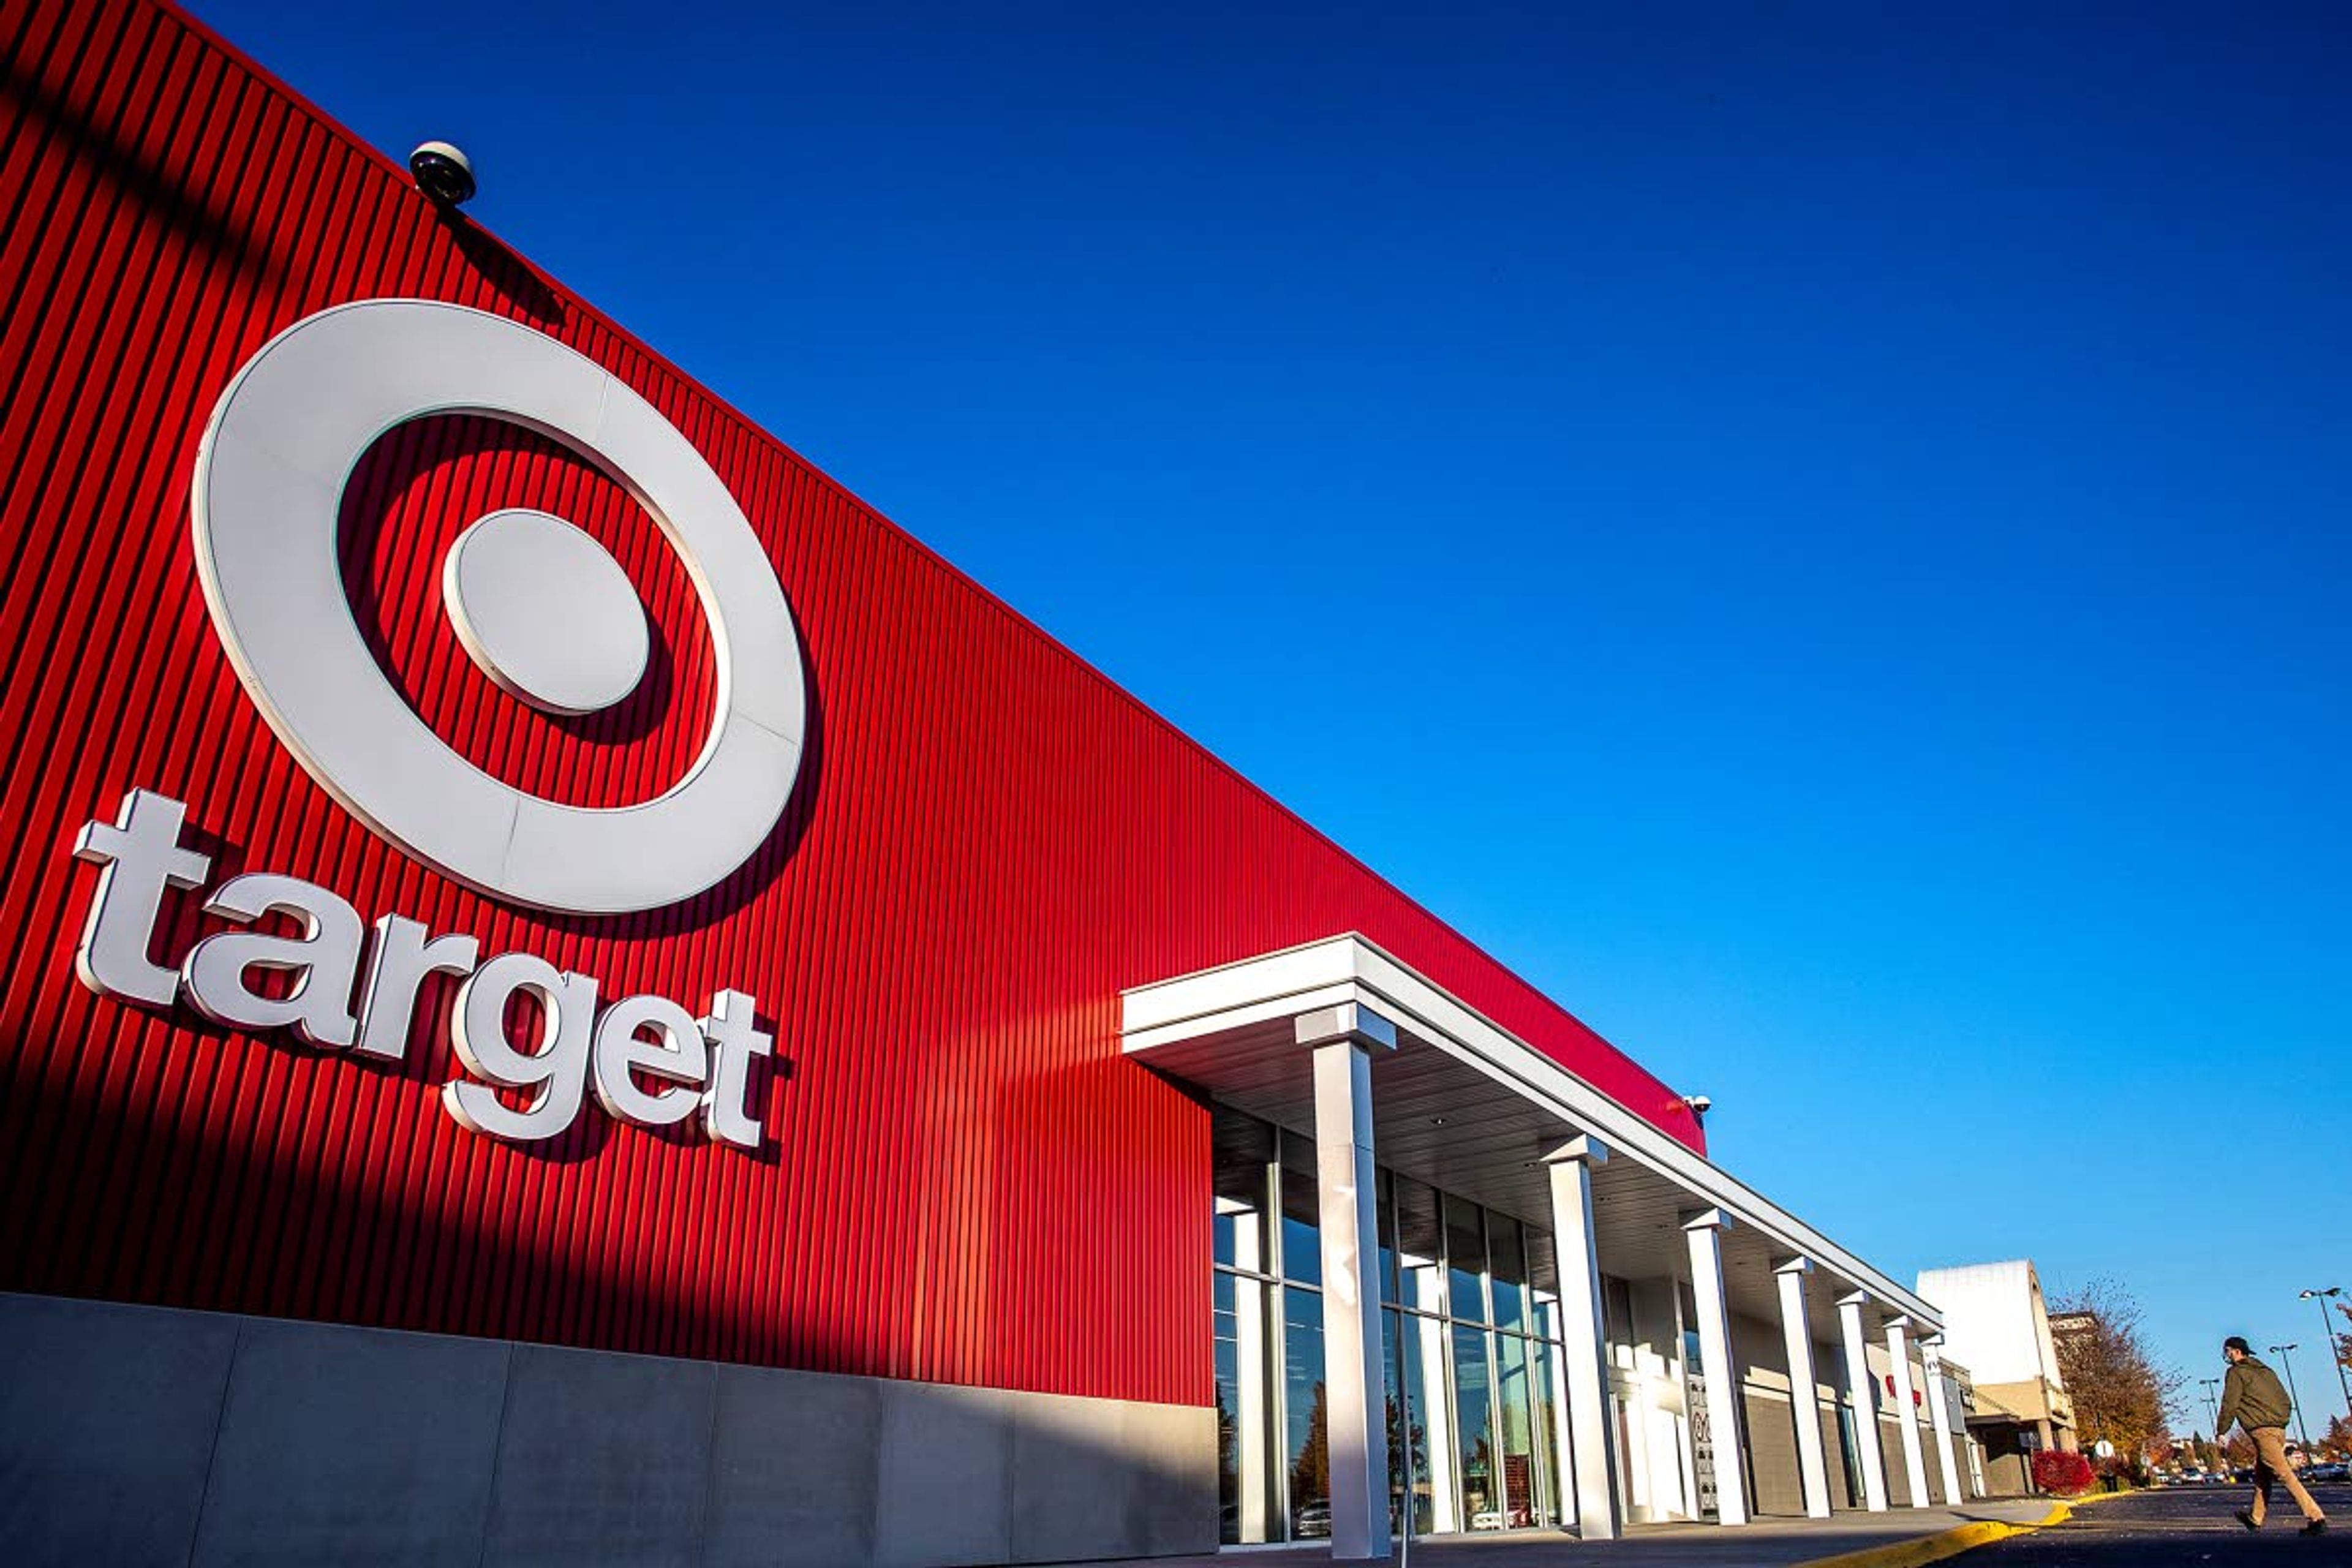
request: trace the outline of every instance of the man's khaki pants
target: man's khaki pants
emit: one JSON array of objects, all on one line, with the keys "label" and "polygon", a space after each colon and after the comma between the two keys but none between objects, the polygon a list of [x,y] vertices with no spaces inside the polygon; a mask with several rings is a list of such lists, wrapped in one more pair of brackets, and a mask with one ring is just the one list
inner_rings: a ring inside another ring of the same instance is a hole
[{"label": "man's khaki pants", "polygon": [[2284,1453],[2284,1433],[2282,1427],[2270,1426],[2248,1429],[2257,1455],[2253,1476],[2255,1490],[2249,1513],[2258,1526],[2265,1518],[2273,1479],[2282,1481],[2307,1521],[2321,1519],[2322,1511],[2295,1475]]}]

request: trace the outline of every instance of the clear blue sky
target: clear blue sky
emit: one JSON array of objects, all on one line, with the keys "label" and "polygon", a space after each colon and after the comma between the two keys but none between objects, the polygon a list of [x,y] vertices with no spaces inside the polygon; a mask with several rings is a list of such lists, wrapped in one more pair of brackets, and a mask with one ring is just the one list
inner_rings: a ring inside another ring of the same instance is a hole
[{"label": "clear blue sky", "polygon": [[[2334,5],[1351,7],[651,6],[195,4],[204,16],[387,152],[446,135],[476,155],[485,222],[1682,1088],[1711,1093],[1717,1157],[1892,1270],[2031,1254],[2053,1287],[2116,1274],[2143,1300],[2165,1356],[2210,1376],[2221,1334],[2317,1342],[2303,1285],[2352,1284],[2352,14]],[[2336,1403],[2320,1357],[2295,1367],[2314,1410]]]}]

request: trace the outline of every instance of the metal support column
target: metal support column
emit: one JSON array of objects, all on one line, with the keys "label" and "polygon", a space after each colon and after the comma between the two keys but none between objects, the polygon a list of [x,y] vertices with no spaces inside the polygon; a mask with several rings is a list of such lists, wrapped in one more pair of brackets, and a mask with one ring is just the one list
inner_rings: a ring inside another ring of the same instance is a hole
[{"label": "metal support column", "polygon": [[1733,1222],[1719,1207],[1683,1215],[1682,1223],[1688,1245],[1706,1385],[1706,1404],[1715,1459],[1713,1467],[1718,1521],[1727,1527],[1748,1523],[1740,1372],[1733,1358],[1720,1247],[1720,1232]]},{"label": "metal support column", "polygon": [[1302,1016],[1296,1020],[1296,1039],[1313,1049],[1318,1220],[1324,1308],[1325,1380],[1331,1520],[1330,1556],[1334,1562],[1386,1560],[1391,1554],[1386,1403],[1378,1283],[1368,1276],[1378,1257],[1377,1195],[1368,1051],[1395,1047],[1394,1026],[1376,1014],[1353,1003]]},{"label": "metal support column", "polygon": [[1790,1398],[1798,1455],[1802,1498],[1808,1518],[1830,1518],[1832,1509],[1818,1397],[1812,1339],[1807,1317],[1804,1281],[1813,1266],[1811,1260],[1798,1256],[1774,1263],[1790,1385]]},{"label": "metal support column", "polygon": [[1926,1392],[1937,1453],[1938,1468],[1946,1507],[1958,1507],[1963,1500],[1953,1447],[1953,1436],[1946,1396],[1946,1387],[1940,1355],[1940,1338],[1931,1337],[1922,1341],[1923,1366],[1927,1385]]},{"label": "metal support column", "polygon": [[1900,1426],[1910,1506],[1916,1508],[1929,1505],[1907,1342],[1910,1318],[1900,1315],[1889,1319],[1885,1326],[1886,1343],[1895,1385],[1895,1403]]},{"label": "metal support column", "polygon": [[1869,1370],[1863,1311],[1870,1298],[1858,1290],[1838,1300],[1849,1395],[1864,1489],[1864,1506],[1868,1511],[1885,1511],[1888,1506],[1884,1460],[1877,1414],[1876,1383]]},{"label": "metal support column", "polygon": [[1579,1136],[1548,1153],[1550,1204],[1558,1262],[1564,1384],[1557,1407],[1559,1451],[1572,1481],[1576,1530],[1583,1540],[1614,1539],[1622,1532],[1614,1478],[1614,1447],[1608,1422],[1606,1352],[1601,1282],[1594,1233],[1591,1171],[1609,1158],[1606,1147],[1589,1136]]}]

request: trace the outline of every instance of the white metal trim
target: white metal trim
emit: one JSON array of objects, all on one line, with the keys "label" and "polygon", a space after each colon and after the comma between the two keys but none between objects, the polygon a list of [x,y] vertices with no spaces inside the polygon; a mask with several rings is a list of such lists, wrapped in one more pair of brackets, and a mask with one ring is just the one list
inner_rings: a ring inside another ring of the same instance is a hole
[{"label": "white metal trim", "polygon": [[1633,1110],[1423,977],[1357,933],[1350,932],[1122,992],[1122,1049],[1133,1055],[1244,1025],[1354,1000],[1369,1005],[1415,1036],[1685,1188],[1706,1205],[1722,1208],[1893,1309],[1941,1331],[1942,1314],[1915,1294]]}]

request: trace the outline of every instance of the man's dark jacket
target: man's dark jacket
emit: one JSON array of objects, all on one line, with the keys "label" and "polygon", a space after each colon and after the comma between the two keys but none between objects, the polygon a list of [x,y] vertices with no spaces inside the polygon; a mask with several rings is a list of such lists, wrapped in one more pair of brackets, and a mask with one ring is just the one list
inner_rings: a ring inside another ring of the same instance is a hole
[{"label": "man's dark jacket", "polygon": [[2261,1427],[2284,1427],[2292,1413],[2291,1401],[2278,1376],[2260,1360],[2248,1356],[2233,1363],[2227,1372],[2215,1432],[2216,1439],[2227,1432],[2233,1420],[2241,1421],[2249,1432]]}]

